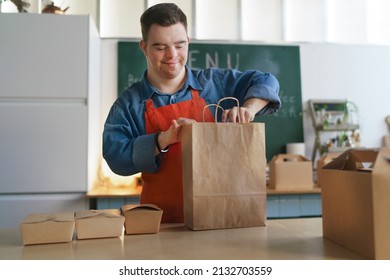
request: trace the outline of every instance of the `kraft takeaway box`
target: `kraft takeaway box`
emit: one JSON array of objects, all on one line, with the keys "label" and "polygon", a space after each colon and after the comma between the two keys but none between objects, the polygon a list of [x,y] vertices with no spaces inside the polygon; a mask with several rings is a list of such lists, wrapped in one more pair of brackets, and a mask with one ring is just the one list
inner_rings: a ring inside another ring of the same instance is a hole
[{"label": "kraft takeaway box", "polygon": [[287,191],[296,191],[309,190],[313,189],[313,180],[312,161],[309,160],[301,155],[287,154],[279,154],[272,158],[269,164],[269,188],[272,189]]},{"label": "kraft takeaway box", "polygon": [[74,212],[69,213],[47,214],[31,214],[26,216],[22,221],[20,225],[20,230],[24,246],[25,245],[36,244],[55,243],[68,242],[72,241],[73,237],[75,224],[74,221]]},{"label": "kraft takeaway box", "polygon": [[322,167],[329,163],[336,158],[341,155],[341,153],[333,152],[328,152],[330,153],[326,153],[320,157],[317,161],[317,187],[321,188],[322,172]]},{"label": "kraft takeaway box", "polygon": [[139,205],[125,205],[121,207],[122,214],[125,218],[125,232],[127,235],[132,234],[139,234],[158,233],[159,231],[163,211],[155,205],[151,204],[143,204]]},{"label": "kraft takeaway box", "polygon": [[390,259],[390,148],[383,148],[379,150],[373,149],[350,149],[323,167],[322,192],[322,204],[323,236],[369,259]]},{"label": "kraft takeaway box", "polygon": [[125,218],[121,214],[120,210],[116,209],[106,209],[104,210],[83,210],[75,212],[75,219],[76,233],[77,239],[105,238],[112,237],[118,237],[123,234],[124,222]]}]

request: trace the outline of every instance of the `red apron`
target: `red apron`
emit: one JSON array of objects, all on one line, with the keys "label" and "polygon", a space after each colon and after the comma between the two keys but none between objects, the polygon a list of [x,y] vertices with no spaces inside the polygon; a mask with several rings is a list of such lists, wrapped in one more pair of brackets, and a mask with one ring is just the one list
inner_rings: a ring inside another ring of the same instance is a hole
[{"label": "red apron", "polygon": [[[181,143],[176,143],[169,146],[169,152],[163,153],[160,168],[156,173],[142,173],[143,186],[140,201],[143,204],[155,204],[163,210],[162,223],[181,223],[184,221],[183,206],[182,172]],[[201,123],[203,119],[203,109],[207,103],[199,96],[199,92],[191,89],[192,99],[186,101],[155,108],[151,98],[146,101],[145,119],[146,127],[146,133],[149,134],[165,131],[169,128],[173,119],[177,119],[181,117],[193,119]],[[204,121],[206,122],[215,121],[210,111],[208,108],[205,112]]]}]

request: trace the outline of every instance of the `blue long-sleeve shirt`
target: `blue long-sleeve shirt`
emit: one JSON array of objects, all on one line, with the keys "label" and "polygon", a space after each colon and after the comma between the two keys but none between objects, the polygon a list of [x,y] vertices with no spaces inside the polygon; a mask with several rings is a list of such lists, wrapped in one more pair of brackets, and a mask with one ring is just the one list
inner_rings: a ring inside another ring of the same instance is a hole
[{"label": "blue long-sleeve shirt", "polygon": [[[158,170],[159,162],[154,155],[154,135],[146,135],[146,131],[144,115],[145,111],[145,101],[151,98],[156,107],[169,105],[191,99],[191,89],[198,90],[201,98],[205,100],[206,104],[216,104],[221,98],[229,96],[236,97],[242,105],[248,98],[259,98],[270,101],[258,114],[270,114],[275,112],[282,106],[278,95],[279,91],[279,84],[276,78],[271,74],[253,70],[241,72],[234,69],[226,69],[212,68],[204,70],[191,70],[186,65],[187,78],[183,88],[173,94],[163,94],[149,84],[146,78],[146,70],[142,80],[131,85],[116,100],[110,110],[104,126],[103,137],[103,156],[109,166],[114,173],[126,176],[142,172],[148,172],[152,173]],[[226,109],[236,105],[227,101],[221,105]],[[215,109],[210,106],[211,111]]]}]

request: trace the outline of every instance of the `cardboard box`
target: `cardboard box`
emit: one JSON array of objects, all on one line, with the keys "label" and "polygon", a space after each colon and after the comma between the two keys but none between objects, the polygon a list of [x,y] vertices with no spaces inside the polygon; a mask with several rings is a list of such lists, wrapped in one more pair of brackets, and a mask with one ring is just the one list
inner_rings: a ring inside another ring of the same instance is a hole
[{"label": "cardboard box", "polygon": [[121,212],[117,209],[107,209],[105,210],[83,210],[75,212],[75,219],[76,233],[77,239],[105,238],[112,237],[117,237],[122,236],[123,232],[125,218],[121,214]]},{"label": "cardboard box", "polygon": [[309,190],[313,189],[313,175],[312,162],[306,158],[300,155],[288,154],[279,154],[272,158],[269,164],[269,188],[274,189],[286,191],[296,191]]},{"label": "cardboard box", "polygon": [[385,135],[383,138],[383,147],[390,147],[390,135]]},{"label": "cardboard box", "polygon": [[163,211],[155,205],[151,204],[143,204],[141,205],[125,205],[121,207],[122,214],[125,218],[125,234],[135,234],[158,233],[159,231]]},{"label": "cardboard box", "polygon": [[68,242],[72,241],[74,232],[75,225],[74,220],[74,212],[69,213],[47,214],[35,214],[27,215],[22,221],[20,225],[20,230],[24,246],[25,245],[36,244],[55,243]]},{"label": "cardboard box", "polygon": [[383,148],[379,150],[371,149],[350,149],[323,167],[322,194],[322,204],[323,236],[369,259],[390,259],[390,148]]},{"label": "cardboard box", "polygon": [[322,167],[329,163],[336,158],[341,155],[341,152],[337,152],[339,153],[326,153],[319,158],[317,162],[317,187],[321,188],[322,172]]}]

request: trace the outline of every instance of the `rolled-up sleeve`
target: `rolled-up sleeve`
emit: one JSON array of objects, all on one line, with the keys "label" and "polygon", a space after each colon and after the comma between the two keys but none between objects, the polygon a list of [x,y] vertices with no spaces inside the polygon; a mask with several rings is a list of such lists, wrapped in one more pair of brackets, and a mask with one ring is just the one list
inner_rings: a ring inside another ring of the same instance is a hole
[{"label": "rolled-up sleeve", "polygon": [[257,98],[265,100],[269,102],[257,115],[264,114],[271,114],[276,112],[280,109],[281,105],[279,94],[279,83],[276,77],[270,73],[263,72],[256,70],[249,70],[242,72],[235,69],[230,69],[223,71],[219,69],[219,80],[221,84],[220,88],[223,90],[225,95],[229,96],[233,96],[239,99],[240,103],[243,104],[248,99],[253,98]]},{"label": "rolled-up sleeve", "polygon": [[155,144],[154,143],[154,138],[155,134],[148,134],[137,137],[134,141],[133,150],[133,160],[135,168],[140,171],[152,173],[158,171],[158,164],[161,157],[160,153],[156,158],[154,155]]},{"label": "rolled-up sleeve", "polygon": [[127,176],[142,172],[154,172],[158,170],[159,158],[154,156],[154,135],[145,135],[144,126],[144,122],[141,116],[133,116],[128,107],[128,105],[118,101],[113,104],[105,123],[103,134],[103,157],[112,171],[118,175]]},{"label": "rolled-up sleeve", "polygon": [[281,105],[279,94],[279,83],[275,76],[269,73],[262,73],[256,75],[256,79],[254,79],[252,83],[248,89],[247,93],[245,96],[244,101],[250,98],[261,98],[270,102],[256,115],[271,114],[276,112],[280,109]]}]

